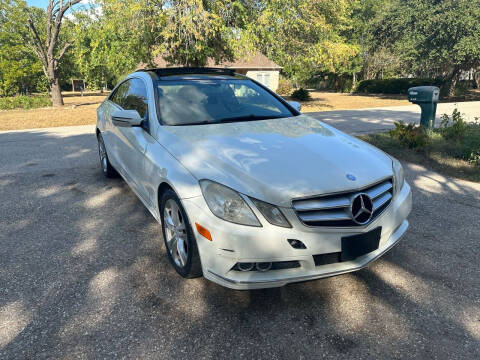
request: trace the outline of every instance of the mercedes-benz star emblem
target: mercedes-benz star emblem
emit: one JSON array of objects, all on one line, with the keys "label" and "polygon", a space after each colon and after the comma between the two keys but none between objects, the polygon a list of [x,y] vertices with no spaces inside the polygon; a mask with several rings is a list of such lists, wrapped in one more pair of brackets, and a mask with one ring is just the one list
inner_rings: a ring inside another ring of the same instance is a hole
[{"label": "mercedes-benz star emblem", "polygon": [[354,222],[360,225],[364,225],[371,220],[373,213],[373,203],[371,199],[368,194],[363,193],[358,194],[352,199],[350,207],[351,215]]}]

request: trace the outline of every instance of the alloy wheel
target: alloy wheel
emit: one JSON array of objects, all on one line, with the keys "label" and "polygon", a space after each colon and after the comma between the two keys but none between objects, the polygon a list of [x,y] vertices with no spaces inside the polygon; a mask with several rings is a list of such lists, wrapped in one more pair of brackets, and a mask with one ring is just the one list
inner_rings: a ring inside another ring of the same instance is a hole
[{"label": "alloy wheel", "polygon": [[107,162],[108,161],[106,151],[105,146],[101,138],[98,141],[98,148],[101,166],[104,173],[105,172],[106,173],[108,169],[107,168],[108,165]]},{"label": "alloy wheel", "polygon": [[188,258],[188,246],[186,226],[181,212],[177,204],[173,199],[169,199],[165,204],[163,217],[164,221],[165,233],[167,247],[176,265],[183,268],[186,266]]}]

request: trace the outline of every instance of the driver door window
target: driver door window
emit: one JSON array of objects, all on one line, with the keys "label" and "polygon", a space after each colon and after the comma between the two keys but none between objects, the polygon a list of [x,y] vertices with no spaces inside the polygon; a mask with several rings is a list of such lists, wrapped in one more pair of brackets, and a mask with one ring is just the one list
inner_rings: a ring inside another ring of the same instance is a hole
[{"label": "driver door window", "polygon": [[148,107],[147,92],[145,85],[142,80],[138,79],[131,79],[126,81],[120,85],[112,96],[110,100],[125,110],[135,110],[139,113],[142,118],[146,119],[147,111]]},{"label": "driver door window", "polygon": [[114,93],[111,97],[110,100],[114,103],[123,108],[123,101],[126,96],[128,92],[129,85],[129,81],[125,81],[116,89]]},{"label": "driver door window", "polygon": [[122,105],[123,109],[128,110],[137,110],[137,111],[143,119],[146,119],[148,107],[147,89],[143,81],[139,79],[134,78],[127,81],[129,85],[127,94],[123,99]]}]

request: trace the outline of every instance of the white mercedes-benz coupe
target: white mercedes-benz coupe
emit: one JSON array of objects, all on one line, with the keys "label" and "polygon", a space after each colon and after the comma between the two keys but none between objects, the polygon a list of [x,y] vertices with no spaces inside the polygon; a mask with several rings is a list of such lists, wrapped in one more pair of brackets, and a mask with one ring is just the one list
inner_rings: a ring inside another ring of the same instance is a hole
[{"label": "white mercedes-benz coupe", "polygon": [[412,196],[400,163],[385,153],[316,119],[300,113],[300,104],[288,102],[258,82],[227,69],[199,68],[169,68],[136,71],[121,81],[99,108],[96,131],[101,167],[107,178],[120,174],[160,224],[169,260],[177,272],[185,278],[201,276],[227,287],[238,289],[266,288],[341,274],[360,269],[381,256],[396,244],[408,228],[407,217],[411,210]]}]

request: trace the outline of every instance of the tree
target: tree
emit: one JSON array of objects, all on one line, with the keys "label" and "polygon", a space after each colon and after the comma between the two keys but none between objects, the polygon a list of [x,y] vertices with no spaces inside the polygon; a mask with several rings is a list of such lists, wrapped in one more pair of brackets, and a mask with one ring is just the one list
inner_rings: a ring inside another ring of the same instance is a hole
[{"label": "tree", "polygon": [[237,34],[241,25],[242,16],[245,12],[245,8],[241,1],[231,0],[175,0],[170,2],[170,6],[160,8],[157,17],[163,26],[159,34],[160,43],[156,52],[162,54],[166,61],[172,64],[191,66],[204,66],[208,58],[212,58],[217,62],[234,59],[234,43],[237,39]]},{"label": "tree", "polygon": [[370,79],[393,74],[397,69],[398,57],[387,49],[382,48],[376,49],[371,47],[375,42],[371,30],[371,25],[388,5],[393,0],[353,0],[350,5],[351,7],[351,22],[349,27],[342,31],[342,35],[350,42],[359,46],[359,52],[356,58],[352,63],[353,67],[353,75],[357,72],[361,72],[363,79]]},{"label": "tree", "polygon": [[40,62],[25,42],[25,38],[29,31],[25,26],[26,20],[25,11],[25,3],[20,1],[4,0],[0,4],[0,96],[8,96],[17,93],[22,93],[45,90],[45,80]]},{"label": "tree", "polygon": [[153,52],[162,40],[159,34],[162,24],[158,19],[158,11],[162,10],[157,2],[150,0],[99,0],[83,11],[76,11],[74,20],[73,49],[76,66],[90,87],[101,87],[107,84],[115,84],[119,79],[135,69],[141,63],[152,65]]},{"label": "tree", "polygon": [[440,77],[446,80],[445,89],[446,95],[453,96],[455,92],[455,86],[462,71],[467,71],[480,65],[480,0],[417,0],[401,1],[397,0],[388,7],[383,15],[376,23],[373,30],[377,43],[377,47],[384,47],[390,49],[400,58],[405,74],[423,77]]},{"label": "tree", "polygon": [[64,16],[67,11],[73,6],[82,0],[71,0],[64,4],[63,0],[49,0],[45,15],[45,39],[43,40],[36,21],[35,21],[30,12],[27,22],[28,27],[31,32],[31,41],[36,54],[42,63],[43,70],[47,78],[53,106],[63,106],[63,98],[61,92],[59,77],[59,64],[66,51],[73,44],[67,41],[58,52],[59,36]]},{"label": "tree", "polygon": [[259,9],[257,18],[250,22],[248,28],[258,48],[284,68],[282,70],[290,76],[294,75],[301,80],[316,72],[339,73],[352,71],[352,62],[359,51],[358,45],[350,42],[341,34],[350,24],[351,7],[349,0],[319,0],[315,1],[307,0],[268,0],[263,2]]}]

